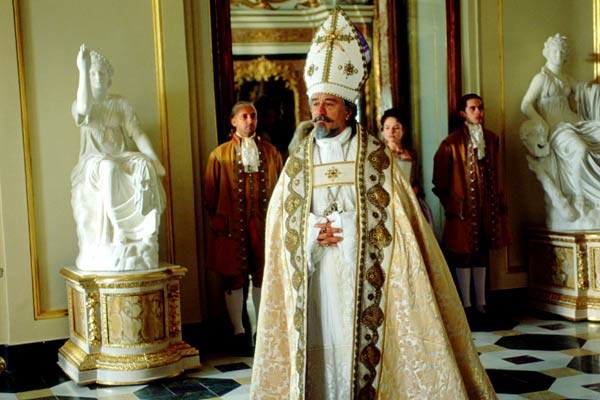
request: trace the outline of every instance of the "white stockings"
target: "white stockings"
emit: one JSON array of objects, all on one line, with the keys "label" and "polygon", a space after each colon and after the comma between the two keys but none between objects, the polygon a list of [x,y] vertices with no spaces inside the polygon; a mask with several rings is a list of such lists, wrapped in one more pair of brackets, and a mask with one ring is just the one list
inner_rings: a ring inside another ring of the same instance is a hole
[{"label": "white stockings", "polygon": [[456,268],[456,275],[463,305],[464,308],[471,307],[470,291],[471,285],[471,278],[472,276],[475,290],[475,300],[477,311],[485,314],[486,296],[486,268],[480,267],[474,267],[472,268]]},{"label": "white stockings", "polygon": [[464,308],[471,307],[470,295],[471,279],[471,268],[456,268],[456,274],[458,282],[459,289],[463,305]]},{"label": "white stockings", "polygon": [[474,287],[475,287],[476,305],[477,310],[481,313],[485,313],[486,298],[485,294],[486,284],[486,268],[478,267],[472,268]]},{"label": "white stockings", "polygon": [[254,306],[256,318],[256,321],[258,321],[259,310],[261,297],[261,288],[252,286],[252,298]]},{"label": "white stockings", "polygon": [[242,322],[243,304],[243,288],[238,289],[229,292],[225,292],[225,298],[227,310],[234,330],[234,335],[246,333]]}]

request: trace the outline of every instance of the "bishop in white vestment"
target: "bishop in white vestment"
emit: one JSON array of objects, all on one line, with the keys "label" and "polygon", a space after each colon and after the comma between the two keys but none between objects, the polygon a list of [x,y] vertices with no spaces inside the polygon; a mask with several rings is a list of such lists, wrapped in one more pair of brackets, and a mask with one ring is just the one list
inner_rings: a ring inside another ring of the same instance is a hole
[{"label": "bishop in white vestment", "polygon": [[307,60],[305,76],[315,128],[292,150],[271,198],[267,217],[265,267],[251,390],[251,399],[495,399],[496,395],[475,349],[459,297],[436,239],[421,211],[411,186],[403,177],[386,145],[377,137],[365,131],[355,122],[356,108],[353,103],[366,78],[367,50],[359,34],[341,11],[336,9],[316,35]]}]

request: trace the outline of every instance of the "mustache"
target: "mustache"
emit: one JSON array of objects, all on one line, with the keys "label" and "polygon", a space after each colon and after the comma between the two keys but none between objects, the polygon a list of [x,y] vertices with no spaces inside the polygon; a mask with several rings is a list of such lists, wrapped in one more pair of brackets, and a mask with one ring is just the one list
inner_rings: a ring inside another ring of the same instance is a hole
[{"label": "mustache", "polygon": [[318,116],[314,118],[313,118],[312,122],[314,123],[321,122],[321,121],[330,123],[334,121],[326,116]]}]

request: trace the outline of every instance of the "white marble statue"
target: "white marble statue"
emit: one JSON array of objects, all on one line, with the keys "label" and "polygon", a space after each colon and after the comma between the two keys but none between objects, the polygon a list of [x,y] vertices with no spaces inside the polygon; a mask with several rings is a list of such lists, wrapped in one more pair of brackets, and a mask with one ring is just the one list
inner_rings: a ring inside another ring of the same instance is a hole
[{"label": "white marble statue", "polygon": [[81,140],[79,160],[72,173],[72,206],[77,228],[79,251],[76,263],[77,269],[92,271],[117,271],[154,269],[158,267],[158,232],[161,215],[165,205],[165,195],[160,177],[164,175],[165,171],[152,147],[150,140],[143,131],[130,103],[122,97],[108,93],[113,72],[112,67],[106,58],[82,45],[77,56],[77,66],[79,70],[79,82],[77,96],[72,106],[72,114],[76,124],[80,129]]},{"label": "white marble statue", "polygon": [[544,190],[546,201],[546,224],[549,229],[562,231],[569,230],[600,230],[600,85],[584,82],[578,83],[561,69],[567,58],[568,49],[566,37],[557,34],[548,38],[544,45],[543,54],[547,61],[539,73],[535,75],[522,101],[521,110],[529,119],[521,125],[520,136],[528,151],[527,155],[529,167],[536,175]]}]

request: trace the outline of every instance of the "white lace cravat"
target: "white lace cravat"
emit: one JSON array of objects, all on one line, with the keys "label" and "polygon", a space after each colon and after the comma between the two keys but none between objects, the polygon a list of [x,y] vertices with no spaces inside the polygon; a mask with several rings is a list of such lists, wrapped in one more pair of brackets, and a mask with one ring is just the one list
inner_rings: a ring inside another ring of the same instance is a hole
[{"label": "white lace cravat", "polygon": [[473,148],[478,150],[478,159],[480,160],[485,157],[485,142],[484,138],[483,131],[481,124],[472,124],[466,123],[468,128],[473,146]]},{"label": "white lace cravat", "polygon": [[241,148],[242,162],[244,166],[244,171],[247,173],[258,172],[259,158],[258,149],[256,143],[254,139],[256,135],[255,133],[250,137],[243,137],[237,134],[236,131],[236,135],[241,141]]}]

